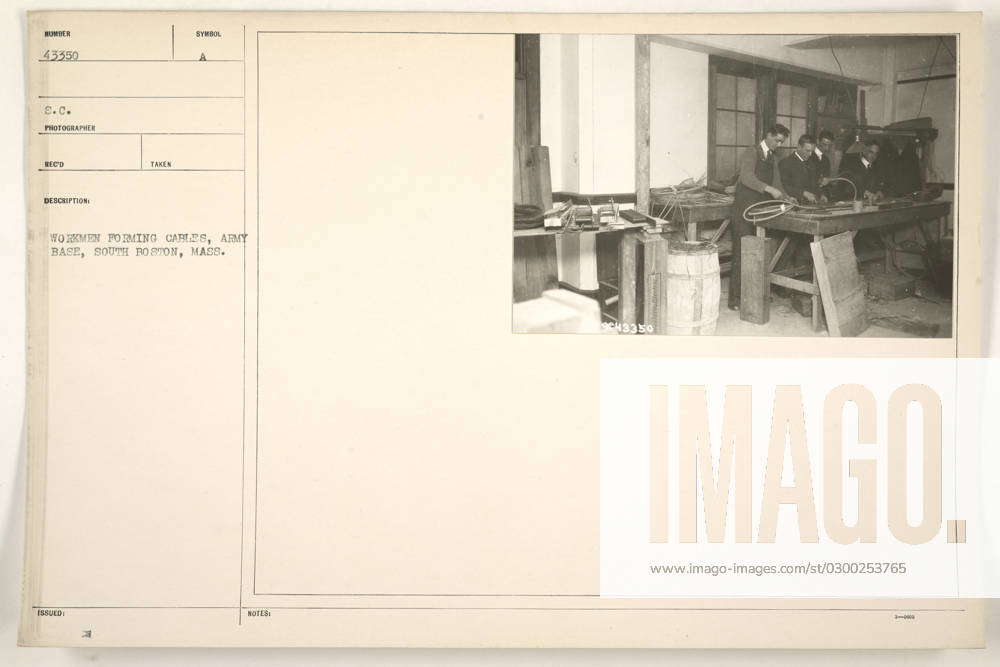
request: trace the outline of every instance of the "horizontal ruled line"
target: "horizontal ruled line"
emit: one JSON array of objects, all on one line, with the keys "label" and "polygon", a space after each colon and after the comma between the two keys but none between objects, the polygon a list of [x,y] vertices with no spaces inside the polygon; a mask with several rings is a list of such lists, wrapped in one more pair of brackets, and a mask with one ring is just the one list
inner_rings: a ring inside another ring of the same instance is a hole
[{"label": "horizontal ruled line", "polygon": [[243,136],[243,132],[49,132],[39,131],[38,135],[62,135],[66,136],[99,135],[154,136],[172,136],[176,135],[183,136]]},{"label": "horizontal ruled line", "polygon": [[244,99],[244,96],[171,96],[167,95],[159,96],[127,96],[105,95],[81,96],[46,95],[44,96],[38,96],[38,99]]},{"label": "horizontal ruled line", "polygon": [[148,62],[153,63],[172,62],[176,62],[180,63],[184,62],[223,63],[237,62],[242,63],[243,59],[215,59],[211,60],[189,59],[179,60],[181,59],[86,59],[64,60],[59,60],[37,59],[41,63],[67,63],[90,62],[126,62],[135,63]]},{"label": "horizontal ruled line", "polygon": [[38,171],[51,172],[143,172],[147,173],[154,172],[243,172],[243,169],[199,169],[193,168],[189,169],[177,168],[132,169],[80,169],[58,168],[39,168]]},{"label": "horizontal ruled line", "polygon": [[[493,607],[487,606],[467,607],[396,606],[388,607],[344,606],[249,606],[243,605],[243,609],[254,610],[263,609],[300,610],[344,610],[359,611],[363,610],[464,611],[509,611],[513,610],[532,611],[670,611],[690,612],[694,611],[713,612],[881,612],[953,612],[964,613],[967,609],[935,608],[829,608],[807,607],[794,608],[786,607],[537,607]],[[142,605],[120,606],[109,606],[99,605],[89,606],[35,605],[32,609],[81,609],[94,610],[98,609],[117,610],[150,609],[239,609],[238,605],[222,606],[146,606]]]}]

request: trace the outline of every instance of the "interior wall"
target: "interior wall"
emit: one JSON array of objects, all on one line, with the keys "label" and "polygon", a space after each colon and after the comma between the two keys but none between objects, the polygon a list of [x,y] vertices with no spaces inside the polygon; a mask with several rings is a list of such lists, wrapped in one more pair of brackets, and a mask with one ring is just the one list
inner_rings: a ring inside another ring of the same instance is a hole
[{"label": "interior wall", "polygon": [[[896,95],[893,121],[928,116],[932,118],[934,127],[938,130],[938,137],[933,143],[928,176],[930,181],[955,182],[956,119],[957,97],[957,78],[946,78],[931,81],[902,84],[896,83]],[[943,41],[937,38],[906,41],[896,47],[896,80],[902,80],[952,74],[956,73],[955,50],[955,38],[949,37]]]},{"label": "interior wall", "polygon": [[[591,160],[590,189],[584,191],[602,193],[631,192],[635,190],[634,162],[635,158],[635,38],[631,35],[595,35],[591,37],[590,63],[581,63],[581,80],[590,72],[589,94],[592,100],[591,126],[581,129],[581,137],[588,137]],[[581,172],[581,183],[588,182],[587,176]],[[589,154],[582,150],[581,155]],[[584,143],[581,139],[581,150]]]},{"label": "interior wall", "polygon": [[554,190],[590,193],[631,192],[634,188],[634,35],[541,35],[541,142],[549,148]]},{"label": "interior wall", "polygon": [[657,43],[652,43],[650,49],[651,68],[650,153],[650,180],[652,188],[676,184],[687,178],[698,178],[707,171],[708,99],[708,54]]}]

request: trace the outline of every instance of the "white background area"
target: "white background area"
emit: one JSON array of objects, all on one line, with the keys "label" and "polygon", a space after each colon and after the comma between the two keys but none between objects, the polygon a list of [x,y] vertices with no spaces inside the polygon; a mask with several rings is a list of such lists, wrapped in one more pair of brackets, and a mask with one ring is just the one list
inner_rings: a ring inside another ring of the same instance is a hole
[{"label": "white background area", "polygon": [[[13,1],[0,4],[2,39],[0,46],[0,89],[5,97],[0,113],[3,158],[0,162],[0,375],[0,637],[0,665],[129,665],[382,665],[753,665],[1000,665],[1000,601],[992,601],[987,622],[988,649],[979,651],[735,651],[645,650],[641,651],[525,650],[342,650],[60,649],[17,649],[16,644],[24,522],[25,441],[24,437],[25,211],[25,11],[36,9],[259,10],[267,9],[314,10],[636,12],[781,11],[984,11],[985,76],[984,120],[988,123],[996,117],[988,112],[1000,108],[1000,39],[1000,2],[945,2],[865,0],[758,2],[742,4],[707,0],[641,1],[547,0],[469,1],[400,0],[323,2],[302,0],[287,3],[254,1],[183,2],[72,0]],[[1000,192],[994,154],[1000,139],[996,124],[984,127],[985,159],[983,185],[983,285],[984,335],[990,355],[1000,354],[1000,326],[996,263],[998,251],[997,214]],[[666,182],[675,182],[669,165],[657,166]],[[654,100],[654,119],[671,111]]]}]

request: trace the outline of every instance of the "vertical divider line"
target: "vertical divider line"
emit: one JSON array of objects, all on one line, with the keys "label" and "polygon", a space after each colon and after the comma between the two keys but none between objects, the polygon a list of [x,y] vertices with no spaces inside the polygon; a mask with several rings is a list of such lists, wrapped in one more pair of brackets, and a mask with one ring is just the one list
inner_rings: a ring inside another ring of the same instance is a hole
[{"label": "vertical divider line", "polygon": [[243,592],[244,585],[245,533],[246,505],[245,501],[246,479],[246,307],[247,300],[246,291],[246,246],[247,242],[246,227],[246,62],[246,26],[242,25],[242,96],[241,100],[242,112],[242,162],[241,166],[243,174],[242,183],[243,250],[242,254],[242,366],[241,389],[241,447],[240,454],[241,497],[239,569],[239,593],[238,626],[242,626]]}]

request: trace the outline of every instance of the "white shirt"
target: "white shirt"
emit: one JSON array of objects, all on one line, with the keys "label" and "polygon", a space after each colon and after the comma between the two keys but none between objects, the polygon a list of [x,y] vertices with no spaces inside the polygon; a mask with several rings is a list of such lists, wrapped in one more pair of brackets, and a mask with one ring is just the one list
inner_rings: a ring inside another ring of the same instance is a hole
[{"label": "white shirt", "polygon": [[800,156],[797,151],[794,151],[793,153],[801,162],[805,162],[807,160],[806,159]]},{"label": "white shirt", "polygon": [[763,151],[764,159],[767,159],[768,155],[770,152],[770,150],[767,145],[765,140],[762,140],[759,145]]},{"label": "white shirt", "polygon": [[861,161],[863,165],[866,169],[870,167],[872,165],[871,164],[866,158],[862,157]]},{"label": "white shirt", "polygon": [[817,158],[822,159],[824,155],[822,151],[817,147],[818,148],[814,148],[814,154],[815,154]]}]

